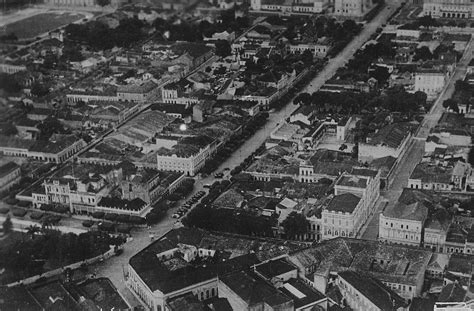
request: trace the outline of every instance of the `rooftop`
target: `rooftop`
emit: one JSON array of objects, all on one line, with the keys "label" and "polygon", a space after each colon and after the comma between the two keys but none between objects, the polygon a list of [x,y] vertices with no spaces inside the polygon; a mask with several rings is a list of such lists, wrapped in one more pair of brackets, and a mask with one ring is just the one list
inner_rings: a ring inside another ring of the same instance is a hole
[{"label": "rooftop", "polygon": [[366,188],[369,182],[368,178],[363,178],[358,176],[350,175],[343,175],[337,180],[336,185],[339,186],[351,187],[360,188]]},{"label": "rooftop", "polygon": [[295,308],[299,308],[315,302],[320,301],[326,298],[323,294],[316,290],[314,287],[310,286],[301,280],[293,278],[284,283],[280,289],[282,292],[293,300]]},{"label": "rooftop", "polygon": [[383,282],[397,283],[411,285],[416,285],[424,276],[425,270],[432,256],[432,252],[427,250],[407,247],[405,246],[384,244],[377,241],[373,241],[345,238],[337,238],[325,241],[305,249],[290,253],[290,260],[300,268],[313,267],[316,274],[324,275],[330,272],[341,272],[350,269],[355,271],[364,272],[377,279]]},{"label": "rooftop", "polygon": [[17,169],[21,167],[20,166],[14,162],[8,162],[1,166],[0,167],[0,178],[2,178]]},{"label": "rooftop", "polygon": [[273,260],[266,263],[258,264],[260,265],[255,266],[255,271],[267,280],[271,280],[273,278],[297,269],[293,264],[284,259],[276,259],[278,260]]},{"label": "rooftop", "polygon": [[330,202],[327,208],[329,211],[347,213],[351,213],[355,210],[361,199],[361,198],[351,193],[343,193],[345,194],[336,195]]},{"label": "rooftop", "polygon": [[414,220],[424,223],[428,215],[428,208],[424,206],[424,204],[420,202],[410,204],[406,204],[401,202],[396,203],[398,204],[392,205],[394,204],[389,204],[383,212],[383,216],[387,217],[399,219]]},{"label": "rooftop", "polygon": [[427,182],[442,183],[447,184],[451,183],[451,178],[453,167],[445,167],[434,165],[430,163],[419,163],[415,168],[410,177],[410,179],[418,179],[423,182]]},{"label": "rooftop", "polygon": [[370,136],[367,140],[367,144],[374,145],[378,145],[387,146],[393,148],[397,148],[401,145],[404,140],[410,133],[412,129],[408,123],[395,123],[386,126],[382,128],[377,132]]},{"label": "rooftop", "polygon": [[38,141],[33,145],[29,149],[29,151],[36,152],[42,152],[52,154],[56,154],[71,146],[76,142],[80,140],[74,134],[68,135],[64,135],[56,134],[51,137],[49,141],[45,142],[43,141]]},{"label": "rooftop", "polygon": [[[306,246],[308,244],[277,240],[256,238],[220,233],[213,233],[198,229],[190,228],[173,229],[160,239],[154,242],[131,258],[129,262],[131,266],[152,291],[159,290],[165,293],[171,292],[193,284],[214,278],[235,271],[242,271],[262,261],[279,256]],[[216,251],[212,265],[191,265],[172,271],[167,268],[156,255],[160,253],[177,248],[179,243],[207,249],[212,249]]]},{"label": "rooftop", "polygon": [[350,284],[363,295],[381,310],[395,310],[401,307],[406,307],[406,304],[403,298],[379,281],[365,274],[347,270],[339,273],[339,277],[343,279]]}]

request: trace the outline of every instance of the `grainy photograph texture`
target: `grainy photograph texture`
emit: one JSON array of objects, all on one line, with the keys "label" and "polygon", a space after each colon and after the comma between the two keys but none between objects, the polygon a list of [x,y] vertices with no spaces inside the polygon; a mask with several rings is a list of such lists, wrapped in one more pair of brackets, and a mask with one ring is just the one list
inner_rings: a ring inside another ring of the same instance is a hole
[{"label": "grainy photograph texture", "polygon": [[468,311],[474,309],[474,69],[473,52],[474,0],[0,0],[0,311],[80,311],[84,310],[219,311]]}]

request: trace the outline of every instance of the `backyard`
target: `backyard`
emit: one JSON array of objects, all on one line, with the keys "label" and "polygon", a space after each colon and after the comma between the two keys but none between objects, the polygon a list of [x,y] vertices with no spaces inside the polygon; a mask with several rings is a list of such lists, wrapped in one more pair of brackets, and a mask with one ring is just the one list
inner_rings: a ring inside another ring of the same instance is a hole
[{"label": "backyard", "polygon": [[39,35],[44,33],[55,29],[61,26],[66,25],[86,17],[85,15],[78,13],[74,13],[70,12],[64,13],[65,12],[59,13],[51,12],[49,13],[42,13],[20,20],[4,26],[3,32],[6,34],[14,34],[20,39],[24,39],[33,38]]}]

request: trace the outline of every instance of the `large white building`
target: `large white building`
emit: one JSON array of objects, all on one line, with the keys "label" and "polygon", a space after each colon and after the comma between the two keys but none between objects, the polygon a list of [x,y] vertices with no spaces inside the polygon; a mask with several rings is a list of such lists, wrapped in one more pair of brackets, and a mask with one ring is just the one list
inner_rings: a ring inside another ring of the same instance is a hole
[{"label": "large white building", "polygon": [[423,11],[424,15],[429,15],[435,18],[449,18],[468,19],[474,17],[474,3],[470,0],[427,0],[423,2]]},{"label": "large white building", "polygon": [[428,210],[422,203],[418,202],[408,205],[400,202],[396,204],[389,204],[380,216],[379,221],[379,240],[394,243],[405,244],[409,245],[420,246],[422,239],[422,235],[423,227],[428,215]]},{"label": "large white building", "polygon": [[368,169],[354,169],[351,174],[342,174],[338,179],[334,187],[335,195],[329,203],[327,207],[322,211],[322,240],[338,237],[357,237],[358,233],[373,211],[380,194],[380,171],[376,171]]},{"label": "large white building", "polygon": [[415,77],[415,85],[414,92],[419,91],[423,92],[427,94],[428,98],[432,98],[436,97],[439,92],[441,92],[444,87],[447,80],[447,76],[444,72],[436,70],[426,70],[422,71],[416,72]]},{"label": "large white building", "polygon": [[[206,136],[200,136],[196,137],[187,137],[183,139],[173,140],[166,140],[172,144],[164,146],[157,151],[157,169],[162,170],[175,171],[182,172],[189,176],[193,176],[204,166],[206,161],[215,153],[217,146],[217,142]],[[156,144],[162,144],[158,140]]]},{"label": "large white building", "polygon": [[323,12],[328,6],[329,2],[325,0],[283,0],[285,1],[277,0],[251,0],[251,10],[256,11],[271,11],[289,13],[305,13],[310,14]]},{"label": "large white building", "polygon": [[334,0],[334,14],[338,16],[343,16],[350,17],[358,19],[362,18],[374,8],[374,3],[370,0]]}]

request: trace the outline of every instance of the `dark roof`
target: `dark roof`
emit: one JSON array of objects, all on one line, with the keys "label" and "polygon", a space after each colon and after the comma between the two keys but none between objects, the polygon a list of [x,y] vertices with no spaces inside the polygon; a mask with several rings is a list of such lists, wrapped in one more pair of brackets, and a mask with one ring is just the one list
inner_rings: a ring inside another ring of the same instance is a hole
[{"label": "dark roof", "polygon": [[394,204],[389,204],[385,210],[383,211],[383,215],[387,217],[399,219],[414,220],[419,221],[423,224],[426,219],[428,215],[428,209],[423,203],[419,202],[414,203],[410,204],[406,204],[401,202],[396,203],[398,204],[392,205]]},{"label": "dark roof", "polygon": [[[29,149],[29,151],[36,152],[42,152],[50,154],[56,154],[69,147],[79,140],[75,135],[56,135],[56,137],[53,136],[48,142],[42,141],[38,141],[32,145]],[[56,141],[52,139],[57,138]]]},{"label": "dark roof", "polygon": [[296,267],[284,259],[276,259],[278,260],[269,261],[269,262],[258,265],[255,268],[256,272],[260,274],[262,276],[267,279],[272,279],[272,278],[291,271],[297,269]]},{"label": "dark roof", "polygon": [[466,295],[467,293],[465,289],[457,282],[453,282],[444,286],[440,294],[439,294],[437,302],[461,302],[465,301]]},{"label": "dark roof", "polygon": [[[280,290],[289,297],[293,300],[295,308],[299,308],[318,301],[322,300],[327,297],[318,291],[313,287],[308,285],[299,279],[292,278],[281,287]],[[299,297],[293,294],[298,292],[304,294]]]},{"label": "dark roof", "polygon": [[361,198],[351,193],[343,193],[345,194],[338,195],[333,198],[330,202],[327,208],[328,210],[338,212],[348,213],[352,213],[360,202]]},{"label": "dark roof", "polygon": [[277,306],[281,304],[292,302],[291,298],[279,291],[274,287],[265,282],[252,273],[243,271],[236,271],[220,278],[221,283],[222,282],[250,307],[265,302],[272,306]]},{"label": "dark roof", "polygon": [[433,298],[429,297],[425,298],[420,298],[418,297],[413,299],[412,303],[410,306],[409,310],[412,311],[432,311],[434,308],[435,301]]},{"label": "dark roof", "polygon": [[9,162],[1,166],[0,167],[0,178],[1,178],[5,176],[20,167],[14,162]]},{"label": "dark roof", "polygon": [[396,310],[400,307],[406,307],[406,304],[403,298],[379,281],[369,276],[352,271],[348,270],[339,273],[339,277],[343,278],[346,281],[350,284],[363,295],[368,299],[375,305],[382,310]]},{"label": "dark roof", "polygon": [[172,298],[167,301],[167,304],[169,308],[169,310],[174,311],[179,311],[183,310],[192,311],[205,311],[209,310],[204,303],[198,300],[198,298],[191,293],[188,293],[183,295],[175,297]]},{"label": "dark roof", "polygon": [[384,145],[393,148],[398,148],[405,138],[406,136],[410,134],[411,128],[408,123],[395,123],[386,126],[382,128],[368,139],[367,143],[373,145]]}]

